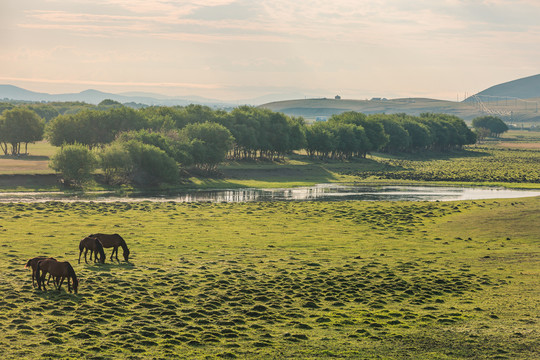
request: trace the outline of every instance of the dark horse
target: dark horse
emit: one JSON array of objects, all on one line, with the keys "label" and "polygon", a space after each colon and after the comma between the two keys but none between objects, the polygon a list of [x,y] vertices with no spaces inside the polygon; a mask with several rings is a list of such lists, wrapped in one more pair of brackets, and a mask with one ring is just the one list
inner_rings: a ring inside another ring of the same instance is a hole
[{"label": "dark horse", "polygon": [[[35,279],[39,282],[37,271],[37,265],[39,261],[46,259],[51,259],[55,260],[56,259],[44,256],[39,256],[31,259],[26,263],[25,268],[31,268],[32,270],[32,286],[35,287]],[[47,283],[48,284],[49,284],[51,276],[49,273],[49,277]]]},{"label": "dark horse", "polygon": [[[76,294],[78,290],[78,280],[75,273],[73,268],[69,262],[59,262],[55,260],[51,259],[46,259],[38,261],[37,266],[37,271],[38,287],[41,291],[41,285],[43,285],[43,290],[46,290],[44,281],[47,273],[51,274],[55,279],[54,283],[59,291],[63,282],[67,278],[68,291],[71,292],[70,279],[71,279],[73,287],[74,293]],[[40,275],[40,270],[42,274]]]},{"label": "dark horse", "polygon": [[92,237],[86,237],[80,241],[79,247],[80,251],[78,262],[80,264],[81,255],[84,249],[84,259],[87,264],[87,253],[90,249],[90,260],[92,260],[92,256],[94,253],[94,262],[98,261],[97,258],[98,252],[100,256],[99,262],[104,264],[106,257],[101,241],[96,238]]},{"label": "dark horse", "polygon": [[129,256],[130,252],[124,240],[120,235],[116,234],[104,234],[99,233],[93,234],[88,236],[99,240],[104,248],[108,248],[113,247],[113,250],[111,254],[111,262],[113,259],[113,255],[115,255],[117,261],[119,261],[118,256],[118,247],[122,247],[123,251],[123,255],[126,262],[128,261]]}]

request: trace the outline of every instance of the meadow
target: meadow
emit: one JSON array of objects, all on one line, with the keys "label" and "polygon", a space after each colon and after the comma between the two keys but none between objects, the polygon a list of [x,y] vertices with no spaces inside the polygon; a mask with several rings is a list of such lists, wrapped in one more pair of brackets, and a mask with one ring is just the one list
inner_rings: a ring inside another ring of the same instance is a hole
[{"label": "meadow", "polygon": [[[199,203],[129,203],[55,202],[20,204],[0,204],[0,347],[3,359],[27,358],[142,359],[272,358],[431,359],[538,359],[540,346],[538,330],[539,268],[540,198],[452,202],[334,202]],[[80,282],[78,295],[50,289],[44,292],[32,288],[30,271],[23,267],[28,259],[38,255],[48,255],[72,262]],[[94,232],[119,233],[125,238],[131,250],[130,263],[77,264],[79,240]]]}]

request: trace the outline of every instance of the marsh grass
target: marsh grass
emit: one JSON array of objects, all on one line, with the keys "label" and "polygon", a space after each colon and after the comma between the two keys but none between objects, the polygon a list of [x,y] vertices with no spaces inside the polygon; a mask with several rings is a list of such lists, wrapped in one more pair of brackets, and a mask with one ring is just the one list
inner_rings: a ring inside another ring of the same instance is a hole
[{"label": "marsh grass", "polygon": [[[538,245],[540,198],[439,203],[295,202],[225,204],[195,203],[82,203],[0,204],[0,325],[2,358],[204,358],[409,358],[413,359],[498,358],[534,359],[538,357],[537,310],[534,303],[538,297]],[[46,293],[32,289],[29,272],[23,268],[27,259],[37,255],[50,255],[72,262],[80,280],[79,295],[49,289]],[[131,248],[131,263],[77,264],[79,239],[93,232],[121,233]]]}]

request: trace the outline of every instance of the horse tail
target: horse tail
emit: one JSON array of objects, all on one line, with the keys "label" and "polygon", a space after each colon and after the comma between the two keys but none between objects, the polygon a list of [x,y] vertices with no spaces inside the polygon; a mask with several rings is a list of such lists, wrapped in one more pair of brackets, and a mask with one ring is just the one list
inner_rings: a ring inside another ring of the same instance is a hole
[{"label": "horse tail", "polygon": [[79,247],[80,252],[82,252],[84,249],[84,243],[83,245],[84,240],[83,238],[80,242]]}]

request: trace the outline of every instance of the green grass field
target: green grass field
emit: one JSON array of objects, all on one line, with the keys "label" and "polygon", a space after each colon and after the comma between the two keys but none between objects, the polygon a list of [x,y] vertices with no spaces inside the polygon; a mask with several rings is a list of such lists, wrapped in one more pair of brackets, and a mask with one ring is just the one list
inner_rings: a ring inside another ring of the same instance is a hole
[{"label": "green grass field", "polygon": [[[540,356],[538,331],[540,198],[454,202],[278,202],[230,204],[190,203],[68,203],[0,204],[0,347],[3,359],[39,358],[92,359],[256,358],[447,359],[536,359]],[[72,262],[80,280],[79,295],[53,290],[43,292],[32,289],[30,271],[23,269],[27,259],[41,254]],[[131,264],[77,264],[79,239],[94,232],[119,233],[126,239],[132,254]]]}]

